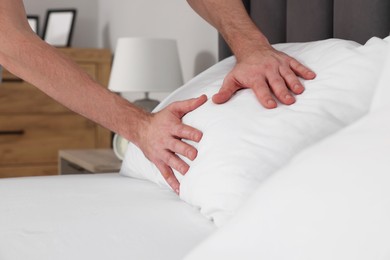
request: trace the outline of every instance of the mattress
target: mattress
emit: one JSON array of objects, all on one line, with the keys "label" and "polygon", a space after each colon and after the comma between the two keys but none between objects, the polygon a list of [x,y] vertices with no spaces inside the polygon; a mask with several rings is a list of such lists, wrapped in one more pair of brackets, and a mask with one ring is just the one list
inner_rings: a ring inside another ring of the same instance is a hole
[{"label": "mattress", "polygon": [[75,175],[5,179],[0,180],[0,260],[6,260],[85,259],[135,259],[139,260],[146,259],[170,260],[181,259],[202,240],[215,230],[214,224],[202,216],[197,209],[190,206],[182,201],[172,192],[145,181],[120,176],[119,174]]}]

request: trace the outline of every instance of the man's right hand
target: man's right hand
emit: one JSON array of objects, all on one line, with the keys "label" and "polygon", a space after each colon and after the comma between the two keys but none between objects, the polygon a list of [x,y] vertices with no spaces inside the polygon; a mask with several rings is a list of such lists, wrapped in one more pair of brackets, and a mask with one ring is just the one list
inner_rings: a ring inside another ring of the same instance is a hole
[{"label": "man's right hand", "polygon": [[181,155],[191,160],[195,159],[197,155],[197,150],[180,139],[185,139],[198,142],[202,139],[202,132],[190,126],[183,124],[181,120],[184,115],[196,109],[207,101],[207,97],[203,95],[197,98],[172,103],[164,109],[154,114],[149,114],[148,122],[141,131],[143,133],[138,144],[139,147],[150,161],[155,164],[164,178],[174,191],[179,195],[180,185],[172,170],[173,168],[184,175],[189,169],[189,165],[182,160],[177,154]]}]

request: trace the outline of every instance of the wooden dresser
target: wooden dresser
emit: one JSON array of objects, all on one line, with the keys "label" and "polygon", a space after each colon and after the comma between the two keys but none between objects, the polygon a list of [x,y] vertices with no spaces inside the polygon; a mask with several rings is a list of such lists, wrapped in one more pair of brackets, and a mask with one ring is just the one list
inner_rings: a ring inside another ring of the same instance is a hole
[{"label": "wooden dresser", "polygon": [[[0,85],[0,178],[9,177],[48,175],[58,175],[58,151],[65,149],[80,149],[109,148],[111,144],[111,132],[105,129],[67,109],[30,84],[19,80],[5,71],[3,75],[3,81]],[[105,49],[84,49],[67,48],[59,50],[65,53],[75,61],[99,82],[104,86],[108,85],[112,55],[110,51]]]}]

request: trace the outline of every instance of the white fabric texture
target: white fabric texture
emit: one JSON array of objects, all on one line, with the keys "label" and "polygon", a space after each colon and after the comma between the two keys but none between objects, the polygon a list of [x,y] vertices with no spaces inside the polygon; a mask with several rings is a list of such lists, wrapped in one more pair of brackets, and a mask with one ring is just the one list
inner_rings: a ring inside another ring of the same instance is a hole
[{"label": "white fabric texture", "polygon": [[176,195],[149,182],[124,177],[117,174],[96,174],[92,175],[73,175],[46,177],[0,179],[0,260],[7,260],[93,260],[122,259],[151,260],[166,260],[181,259],[202,240],[215,230],[215,225],[206,219],[195,209],[179,199]]},{"label": "white fabric texture", "polygon": [[304,151],[297,156],[285,167],[262,183],[240,212],[236,214],[228,224],[221,228],[189,255],[185,260],[212,259],[236,260],[241,259],[304,260],[386,260],[390,259],[390,160],[390,105],[386,109],[376,111],[343,130]]},{"label": "white fabric texture", "polygon": [[[175,174],[181,183],[180,196],[184,201],[199,208],[204,215],[213,220],[219,226],[224,224],[244,201],[265,178],[277,170],[301,150],[328,135],[335,132],[358,119],[368,111],[377,79],[383,62],[383,54],[387,44],[383,39],[373,38],[364,46],[348,41],[335,39],[306,43],[279,44],[276,48],[289,54],[308,66],[319,74],[315,80],[303,82],[307,91],[297,97],[297,103],[291,106],[279,105],[278,109],[268,110],[260,105],[251,90],[241,90],[230,101],[223,105],[216,105],[210,100],[197,110],[186,115],[183,119],[184,123],[194,126],[203,132],[203,138],[199,144],[193,144],[198,150],[198,157],[193,162],[189,162],[190,169],[183,179],[179,174]],[[160,104],[157,110],[161,109],[172,102],[198,96],[205,93],[209,98],[220,89],[224,77],[235,64],[234,58],[228,58],[210,69],[176,91]],[[129,145],[120,173],[123,175],[150,180],[163,186],[168,187],[155,166],[147,160],[139,149],[133,145]]]},{"label": "white fabric texture", "polygon": [[[383,68],[382,73],[379,80],[371,106],[371,110],[379,109],[385,106],[386,106],[390,105],[390,45],[389,43],[387,54],[387,59]],[[389,37],[385,39],[389,42],[390,42],[390,37]]]}]

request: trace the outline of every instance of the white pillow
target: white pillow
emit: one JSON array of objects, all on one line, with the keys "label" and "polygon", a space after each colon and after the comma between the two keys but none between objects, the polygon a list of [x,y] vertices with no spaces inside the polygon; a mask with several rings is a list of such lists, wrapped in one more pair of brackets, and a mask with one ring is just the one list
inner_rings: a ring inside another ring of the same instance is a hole
[{"label": "white pillow", "polygon": [[247,259],[298,260],[390,260],[390,116],[390,105],[385,109],[365,117],[358,122],[300,153],[284,168],[263,182],[241,210],[233,217],[231,221],[206,240],[199,247],[189,254],[186,260],[201,259],[222,259],[226,260]]},{"label": "white pillow", "polygon": [[[371,110],[373,110],[381,108],[381,107],[390,105],[390,44],[387,45],[389,45],[387,53],[387,59],[384,66],[382,70],[382,73],[379,80],[372,103],[371,108]],[[390,42],[390,36],[385,39],[389,42]]]},{"label": "white pillow", "polygon": [[[281,44],[274,47],[293,56],[314,70],[318,75],[315,80],[303,82],[307,90],[301,95],[297,96],[297,103],[291,106],[279,105],[278,109],[268,110],[260,105],[251,90],[243,90],[238,93],[225,105],[216,105],[210,100],[203,106],[183,118],[184,123],[191,125],[203,131],[203,138],[199,144],[193,144],[198,150],[198,157],[190,165],[190,169],[184,178],[176,174],[181,184],[180,195],[183,200],[199,208],[204,215],[215,221],[216,225],[222,225],[263,180],[282,166],[301,150],[311,144],[351,123],[366,113],[369,107],[381,64],[386,43],[382,39],[372,38],[365,47],[350,41],[334,39],[307,43]],[[234,58],[230,58],[213,67],[172,94],[158,106],[157,111],[174,101],[192,98],[204,93],[210,97],[219,90],[224,77],[235,64]],[[126,153],[120,174],[133,177],[148,179],[163,186],[168,187],[155,166],[148,161],[137,147],[130,145]]]}]

